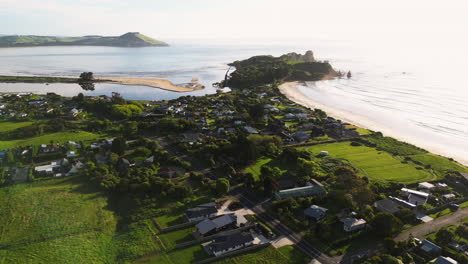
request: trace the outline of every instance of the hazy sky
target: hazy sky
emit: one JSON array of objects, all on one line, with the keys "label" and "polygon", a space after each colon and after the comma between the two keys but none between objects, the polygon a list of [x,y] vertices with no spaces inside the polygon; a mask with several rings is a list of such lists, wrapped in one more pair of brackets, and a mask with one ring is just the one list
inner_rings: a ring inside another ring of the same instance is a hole
[{"label": "hazy sky", "polygon": [[240,38],[271,39],[289,37],[298,38],[340,36],[396,36],[402,41],[404,36],[413,37],[417,36],[428,37],[462,34],[467,35],[468,15],[468,5],[466,0],[392,0],[388,1],[378,0],[287,0],[132,0],[0,0],[0,34],[74,35],[96,34],[109,35],[119,35],[129,31],[138,31],[150,36],[161,39],[170,39],[185,38],[190,39],[205,38],[223,39]]}]

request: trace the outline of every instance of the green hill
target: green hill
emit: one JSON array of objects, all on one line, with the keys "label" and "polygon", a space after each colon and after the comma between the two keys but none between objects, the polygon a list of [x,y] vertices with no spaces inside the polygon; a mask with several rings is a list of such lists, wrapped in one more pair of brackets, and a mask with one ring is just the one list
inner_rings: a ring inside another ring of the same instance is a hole
[{"label": "green hill", "polygon": [[102,36],[65,37],[45,36],[38,36],[26,35],[22,36],[18,35],[12,36],[0,36],[0,47],[24,47],[47,46],[104,46],[127,47],[138,47],[161,46],[168,46],[167,43],[154,39],[139,33],[140,32],[130,32],[123,35],[110,37]]}]

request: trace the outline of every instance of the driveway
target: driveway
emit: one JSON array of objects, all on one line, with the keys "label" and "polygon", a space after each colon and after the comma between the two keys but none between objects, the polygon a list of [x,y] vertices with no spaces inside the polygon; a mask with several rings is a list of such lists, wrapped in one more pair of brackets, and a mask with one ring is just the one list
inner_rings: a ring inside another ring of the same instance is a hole
[{"label": "driveway", "polygon": [[415,237],[419,238],[444,226],[449,225],[456,225],[460,224],[465,217],[468,217],[468,208],[464,208],[457,211],[452,214],[438,218],[435,218],[434,220],[427,223],[416,226],[398,235],[394,240],[400,241],[409,239],[410,234]]}]

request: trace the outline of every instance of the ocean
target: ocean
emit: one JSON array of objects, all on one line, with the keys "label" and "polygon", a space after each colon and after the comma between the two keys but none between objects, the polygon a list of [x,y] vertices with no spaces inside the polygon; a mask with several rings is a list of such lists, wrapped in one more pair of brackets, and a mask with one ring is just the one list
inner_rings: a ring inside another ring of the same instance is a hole
[{"label": "ocean", "polygon": [[294,42],[290,40],[255,44],[211,43],[174,41],[171,47],[131,48],[97,47],[49,47],[0,49],[0,75],[31,75],[76,76],[85,71],[93,71],[96,76],[137,77],[165,76],[174,83],[182,83],[190,81],[192,77],[197,77],[206,89],[189,93],[177,93],[148,87],[107,84],[96,84],[96,91],[84,91],[76,84],[0,84],[0,92],[33,92],[40,93],[53,92],[66,96],[72,96],[82,92],[87,95],[97,95],[118,92],[127,99],[142,100],[152,100],[173,99],[183,95],[201,95],[215,93],[216,89],[210,84],[222,80],[228,68],[227,63],[257,55],[279,55],[293,51],[302,53],[309,49],[314,51],[316,58],[329,61],[338,70],[351,71],[353,78],[316,82],[300,87],[300,91],[317,102],[347,112],[363,126],[409,142],[468,164],[468,80],[464,77],[468,58],[464,44],[434,39],[417,41],[413,40],[394,41],[328,38]]}]

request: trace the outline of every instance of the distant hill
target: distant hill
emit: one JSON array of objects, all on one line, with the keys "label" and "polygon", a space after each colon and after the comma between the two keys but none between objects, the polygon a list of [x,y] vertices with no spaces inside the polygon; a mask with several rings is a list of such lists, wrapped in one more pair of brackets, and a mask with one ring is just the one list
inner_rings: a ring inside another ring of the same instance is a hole
[{"label": "distant hill", "polygon": [[154,39],[139,33],[140,32],[131,32],[118,36],[109,37],[103,36],[97,36],[67,37],[44,36],[24,35],[4,36],[0,36],[0,47],[25,47],[48,46],[104,46],[127,47],[138,47],[161,46],[168,46],[167,43]]}]

